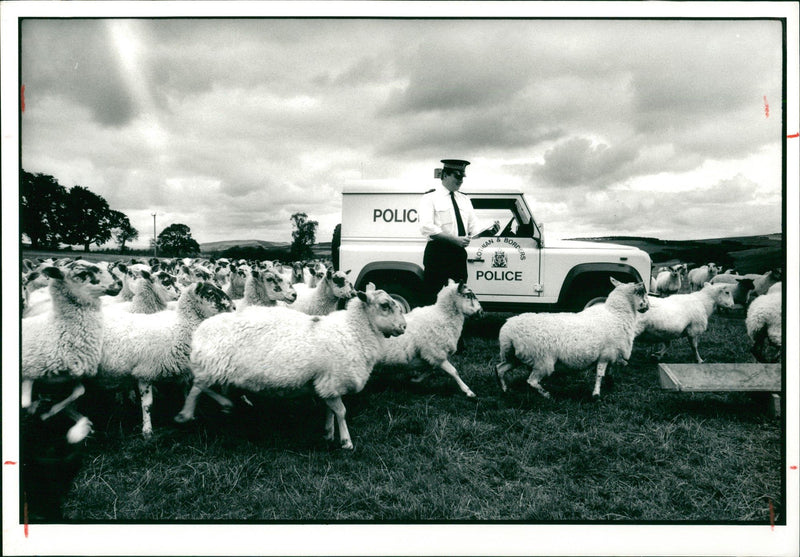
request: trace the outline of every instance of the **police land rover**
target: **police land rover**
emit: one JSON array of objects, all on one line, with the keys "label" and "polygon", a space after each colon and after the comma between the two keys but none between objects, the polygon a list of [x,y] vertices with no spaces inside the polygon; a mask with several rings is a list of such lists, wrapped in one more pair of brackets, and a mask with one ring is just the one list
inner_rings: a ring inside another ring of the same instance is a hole
[{"label": "police land rover", "polygon": [[[479,220],[484,223],[500,222],[500,229],[493,235],[474,237],[468,247],[468,283],[486,311],[577,311],[605,299],[612,287],[609,276],[624,282],[650,282],[651,259],[647,253],[637,248],[615,244],[545,239],[542,223],[537,223],[523,192],[515,190],[482,190],[474,189],[461,190],[470,200]],[[355,288],[363,290],[369,281],[392,295],[407,311],[423,302],[423,253],[427,239],[421,234],[417,211],[423,193],[423,189],[364,181],[347,185],[343,190],[338,269],[349,270]]]}]

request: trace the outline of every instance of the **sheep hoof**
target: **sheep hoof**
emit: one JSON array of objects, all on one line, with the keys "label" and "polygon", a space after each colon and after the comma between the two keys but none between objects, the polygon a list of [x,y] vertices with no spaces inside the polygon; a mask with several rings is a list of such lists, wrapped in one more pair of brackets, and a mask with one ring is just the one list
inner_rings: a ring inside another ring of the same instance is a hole
[{"label": "sheep hoof", "polygon": [[473,399],[477,399],[477,397],[474,392],[472,392],[471,390],[465,393],[468,398]]},{"label": "sheep hoof", "polygon": [[423,372],[411,378],[410,381],[413,383],[419,383],[425,380],[430,374],[430,372]]},{"label": "sheep hoof", "polygon": [[189,422],[193,420],[195,418],[192,416],[188,416],[183,414],[179,414],[174,417],[174,421],[181,424]]},{"label": "sheep hoof", "polygon": [[354,446],[351,440],[347,439],[349,440],[342,440],[341,443],[341,448],[345,450],[350,450],[350,451],[354,450]]}]

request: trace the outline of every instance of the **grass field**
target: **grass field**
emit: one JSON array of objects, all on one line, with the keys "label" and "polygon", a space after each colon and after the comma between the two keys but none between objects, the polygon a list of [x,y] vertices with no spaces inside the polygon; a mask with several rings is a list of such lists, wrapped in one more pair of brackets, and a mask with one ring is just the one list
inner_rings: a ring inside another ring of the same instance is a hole
[{"label": "grass field", "polygon": [[[658,386],[656,364],[637,346],[628,366],[615,371],[613,385],[597,403],[590,400],[593,372],[559,371],[544,383],[554,397],[546,401],[527,387],[524,374],[513,375],[509,393],[501,393],[491,370],[497,361],[497,332],[508,314],[491,314],[467,324],[465,349],[452,359],[465,381],[478,395],[478,401],[468,400],[442,371],[420,384],[410,383],[408,369],[378,367],[363,392],[344,398],[356,451],[351,453],[328,447],[321,439],[325,405],[309,397],[286,400],[250,396],[255,406],[239,405],[231,415],[222,415],[210,400],[201,398],[196,423],[180,428],[170,421],[182,403],[176,389],[165,386],[157,394],[154,412],[155,438],[147,443],[141,438],[139,405],[128,399],[121,405],[110,391],[90,390],[80,404],[92,418],[98,431],[87,446],[85,464],[66,503],[65,514],[71,521],[281,521],[324,522],[379,521],[404,522],[435,521],[618,522],[740,522],[769,524],[771,503],[776,523],[783,521],[781,421],[766,414],[766,400],[745,394],[695,394],[664,392]],[[752,362],[741,316],[713,317],[700,352],[710,362]],[[691,362],[689,343],[676,341],[664,361]]]}]

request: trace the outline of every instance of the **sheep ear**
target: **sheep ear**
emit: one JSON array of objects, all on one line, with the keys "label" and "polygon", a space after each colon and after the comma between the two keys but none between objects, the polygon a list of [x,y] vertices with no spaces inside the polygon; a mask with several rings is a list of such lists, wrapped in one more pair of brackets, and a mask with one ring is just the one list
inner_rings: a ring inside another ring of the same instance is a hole
[{"label": "sheep ear", "polygon": [[329,279],[331,279],[333,275],[333,273],[332,269],[327,269],[326,276]]},{"label": "sheep ear", "polygon": [[611,284],[616,287],[617,286],[618,286],[622,283],[616,279],[612,276],[611,275],[610,280]]},{"label": "sheep ear", "polygon": [[41,270],[42,273],[47,276],[54,279],[63,279],[64,275],[62,271],[56,267],[49,266],[42,269]]},{"label": "sheep ear", "polygon": [[150,281],[152,280],[150,273],[145,270],[142,270],[140,273],[142,277]]},{"label": "sheep ear", "polygon": [[368,297],[366,293],[367,292],[360,291],[356,291],[356,294],[361,301],[365,303],[368,303]]},{"label": "sheep ear", "polygon": [[448,281],[446,286],[448,286],[448,287],[454,284],[455,284],[455,282],[452,278],[448,278]]},{"label": "sheep ear", "polygon": [[345,275],[348,275],[351,271],[351,269],[347,269],[349,270],[345,271]]},{"label": "sheep ear", "polygon": [[371,292],[375,290],[376,288],[374,284],[375,283],[370,282],[366,285],[365,290],[367,292]]}]

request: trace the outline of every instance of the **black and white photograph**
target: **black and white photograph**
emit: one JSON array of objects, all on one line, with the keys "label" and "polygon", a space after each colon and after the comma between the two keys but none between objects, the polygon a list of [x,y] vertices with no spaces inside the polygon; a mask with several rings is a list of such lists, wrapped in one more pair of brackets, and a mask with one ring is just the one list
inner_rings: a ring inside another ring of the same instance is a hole
[{"label": "black and white photograph", "polygon": [[798,2],[2,2],[3,553],[9,555],[795,555],[800,542],[798,297],[799,75]]}]

